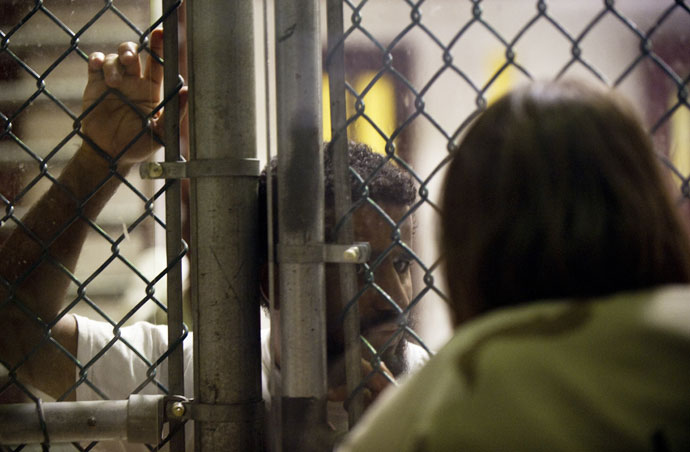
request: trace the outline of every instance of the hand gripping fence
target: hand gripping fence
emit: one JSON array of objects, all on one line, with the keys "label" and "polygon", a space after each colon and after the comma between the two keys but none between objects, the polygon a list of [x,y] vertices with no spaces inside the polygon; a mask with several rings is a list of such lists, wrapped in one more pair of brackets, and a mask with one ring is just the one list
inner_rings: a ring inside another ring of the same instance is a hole
[{"label": "hand gripping fence", "polygon": [[[38,171],[29,170],[22,186],[3,188],[2,199],[6,212],[2,220],[5,231],[12,225],[22,230],[43,250],[43,257],[10,279],[3,278],[4,295],[0,307],[5,313],[15,309],[34,319],[44,338],[25,353],[24,358],[13,362],[2,361],[8,376],[0,381],[0,392],[13,399],[34,401],[30,404],[5,404],[0,407],[0,448],[21,451],[25,442],[41,442],[43,450],[90,450],[101,440],[120,439],[151,444],[150,449],[171,443],[171,450],[184,450],[184,437],[178,418],[167,407],[180,402],[167,397],[166,393],[180,394],[184,392],[182,376],[182,342],[187,336],[187,329],[182,323],[181,281],[180,264],[187,251],[180,235],[179,217],[180,213],[179,188],[173,179],[152,190],[117,173],[116,164],[128,147],[112,159],[80,132],[81,122],[106,95],[117,95],[132,111],[140,110],[116,90],[107,91],[92,105],[79,112],[78,94],[65,85],[63,68],[88,59],[87,53],[112,44],[90,30],[106,33],[118,29],[120,35],[139,43],[139,52],[145,56],[152,53],[148,45],[151,31],[165,23],[166,69],[163,101],[148,114],[140,112],[142,129],[132,142],[146,134],[149,120],[165,106],[167,114],[166,146],[167,158],[179,161],[177,93],[183,85],[177,67],[177,10],[180,3],[166,0],[163,13],[148,25],[148,19],[130,5],[110,2],[92,2],[70,15],[62,5],[45,5],[40,1],[3,7],[2,42],[0,53],[3,63],[2,80],[5,85],[15,83],[18,93],[2,101],[2,139],[5,162],[15,161],[14,168],[36,167]],[[22,223],[21,212],[35,187],[46,182],[62,187],[55,174],[70,154],[75,139],[83,139],[110,164],[110,174],[84,200],[72,198],[78,210],[47,240],[41,239]],[[22,368],[45,347],[52,347],[75,364],[77,379],[57,400],[71,400],[79,386],[89,387],[96,397],[92,402],[45,402],[40,392],[22,382]],[[113,339],[88,362],[81,362],[51,335],[51,329],[76,307],[81,306],[95,317],[111,325]],[[34,272],[43,261],[54,265],[74,288],[68,303],[54,319],[42,319],[22,299],[16,288]],[[76,221],[86,221],[97,239],[109,245],[111,252],[90,274],[75,273],[52,258],[49,248]],[[90,370],[99,359],[117,346],[130,350],[141,365],[148,369],[127,400],[108,401],[110,389],[98,387],[90,379]],[[144,209],[131,215],[119,232],[83,215],[82,208],[95,191],[107,184],[109,179],[119,179],[131,198],[128,202],[138,202]],[[168,348],[159,356],[147,356],[121,335],[121,328],[146,305],[168,314],[169,327]],[[88,293],[99,292],[97,281],[118,263],[145,287],[145,296],[118,318],[104,309]],[[142,272],[132,260],[128,240],[150,236],[153,228],[160,227],[168,233],[168,262],[158,273]],[[72,130],[61,137],[54,132],[47,140],[37,142],[27,130],[36,111],[54,109],[53,119],[64,124],[72,123]],[[27,35],[37,35],[47,55],[57,55],[54,61],[47,63],[41,54],[38,61],[27,51],[34,49]],[[155,285],[168,277],[167,307],[155,291]],[[165,220],[154,204],[164,193],[170,203]],[[163,439],[163,422],[169,423],[169,432]],[[78,71],[86,74],[86,64],[81,62]],[[152,55],[157,64],[164,64],[159,55]],[[156,396],[137,393],[152,391],[162,393]]]},{"label": "hand gripping fence", "polygon": [[[451,152],[473,119],[504,91],[525,80],[581,77],[625,94],[642,112],[661,161],[673,174],[680,206],[689,198],[690,151],[681,131],[688,130],[690,59],[686,46],[690,21],[690,5],[684,0],[497,1],[493,0],[257,0],[253,2],[163,1],[159,12],[150,14],[147,5],[131,0],[86,0],[76,3],[35,0],[0,4],[0,200],[4,208],[0,223],[0,243],[18,231],[38,250],[36,262],[18,262],[5,253],[1,282],[0,319],[20,319],[38,338],[15,355],[5,354],[8,332],[0,344],[0,450],[97,450],[101,441],[130,441],[132,450],[261,450],[327,450],[358,421],[381,385],[394,384],[398,376],[389,366],[400,340],[417,353],[420,366],[451,333],[443,305],[446,287],[439,271],[444,257],[432,238],[439,219],[439,187]],[[263,146],[278,153],[275,245],[279,274],[282,331],[281,388],[273,393],[265,415],[260,382],[263,362],[259,336],[258,263],[255,195],[259,165],[255,150]],[[151,32],[164,26],[164,51],[153,59],[165,67],[162,100],[147,113],[116,89],[107,90],[92,105],[80,106],[88,56],[93,51],[113,52],[120,41],[136,41],[142,61],[151,53]],[[81,132],[82,122],[111,95],[137,114],[142,129],[113,157]],[[107,176],[82,198],[60,180],[60,173],[83,140],[109,166]],[[108,339],[83,361],[54,332],[74,314],[104,322]],[[48,187],[55,187],[74,207],[47,238],[26,225],[26,212]],[[164,108],[163,156],[156,156],[128,175],[118,172],[118,164]],[[54,317],[47,317],[23,295],[40,269],[68,282],[67,296]],[[47,352],[74,367],[74,377],[54,398],[33,386],[25,375]],[[100,363],[123,351],[143,372],[125,394],[93,380]],[[376,182],[391,166],[413,183],[414,198],[400,217],[392,216]],[[77,221],[88,224],[88,237],[77,268],[56,258],[52,249]],[[151,353],[130,337],[128,327],[141,319],[166,324],[164,350]],[[375,344],[367,334],[367,303],[373,298],[380,309],[394,313],[396,328],[388,339]],[[335,306],[342,331],[342,368],[339,375],[327,350],[327,310]],[[383,157],[369,172],[358,172],[346,159],[349,142],[365,142]],[[87,202],[116,180],[119,190],[97,219],[87,216]],[[357,226],[358,216],[371,213],[386,244],[375,249]],[[185,128],[180,126],[182,73],[189,83],[189,152]],[[194,329],[194,390],[185,389],[188,362],[182,344],[190,346]],[[400,295],[385,277],[390,267],[410,284],[410,296]],[[329,380],[337,374],[346,390],[338,402],[327,402]],[[149,268],[144,256],[164,240],[166,258]],[[326,301],[333,268],[339,281],[336,305]],[[332,155],[332,176],[321,174],[323,155]],[[190,247],[182,223],[189,207]],[[310,413],[299,423],[292,414],[306,410]],[[185,282],[185,264],[191,256],[189,284]],[[263,34],[253,28],[263,13]],[[321,186],[331,176],[332,193]],[[90,400],[75,400],[81,392],[90,394]],[[255,79],[265,78],[258,96]]]}]

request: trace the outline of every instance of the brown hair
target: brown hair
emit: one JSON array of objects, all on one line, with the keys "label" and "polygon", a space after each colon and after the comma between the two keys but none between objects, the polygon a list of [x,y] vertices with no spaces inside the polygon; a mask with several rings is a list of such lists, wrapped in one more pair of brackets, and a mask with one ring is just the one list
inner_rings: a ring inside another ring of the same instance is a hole
[{"label": "brown hair", "polygon": [[442,237],[452,307],[457,323],[494,308],[540,299],[572,297],[594,297],[615,292],[671,283],[690,282],[690,243],[672,204],[649,138],[630,109],[612,96],[579,83],[562,81],[535,83],[511,93],[494,103],[478,118],[454,153],[448,168],[444,187]]}]

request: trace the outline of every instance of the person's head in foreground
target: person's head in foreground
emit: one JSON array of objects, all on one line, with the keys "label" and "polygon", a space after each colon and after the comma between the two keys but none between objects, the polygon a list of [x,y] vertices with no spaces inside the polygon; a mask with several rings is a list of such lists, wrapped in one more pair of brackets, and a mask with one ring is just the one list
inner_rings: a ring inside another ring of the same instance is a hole
[{"label": "person's head in foreground", "polygon": [[673,206],[659,161],[653,152],[651,141],[630,108],[619,99],[581,82],[537,82],[516,90],[494,103],[476,120],[454,153],[448,169],[443,198],[442,247],[445,253],[451,304],[457,324],[493,309],[535,300],[569,297],[595,297],[615,292],[688,281],[690,277],[690,248],[687,237]]}]

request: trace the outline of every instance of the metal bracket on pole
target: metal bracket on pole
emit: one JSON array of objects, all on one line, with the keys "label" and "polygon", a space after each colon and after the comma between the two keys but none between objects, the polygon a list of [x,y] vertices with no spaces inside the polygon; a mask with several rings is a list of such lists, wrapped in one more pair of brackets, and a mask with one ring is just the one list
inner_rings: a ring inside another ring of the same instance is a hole
[{"label": "metal bracket on pole", "polygon": [[360,264],[368,261],[371,254],[371,248],[369,242],[357,242],[351,245],[315,243],[303,245],[295,245],[277,244],[277,258],[279,263],[316,263],[320,262],[331,263],[347,263]]},{"label": "metal bracket on pole", "polygon": [[242,176],[257,177],[260,173],[260,160],[251,158],[243,158],[241,159],[230,159],[216,160],[212,159],[204,160],[195,160],[187,162],[152,162],[142,163],[139,167],[139,172],[142,179],[175,179],[224,176]]}]

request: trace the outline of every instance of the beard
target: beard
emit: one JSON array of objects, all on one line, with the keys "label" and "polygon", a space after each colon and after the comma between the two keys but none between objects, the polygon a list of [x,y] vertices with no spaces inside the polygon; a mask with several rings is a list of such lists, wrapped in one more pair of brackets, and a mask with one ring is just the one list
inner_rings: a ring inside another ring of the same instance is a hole
[{"label": "beard", "polygon": [[408,371],[408,364],[406,360],[406,353],[408,342],[405,338],[402,338],[396,345],[395,347],[390,347],[380,355],[384,363],[396,378]]},{"label": "beard", "polygon": [[[406,372],[409,368],[407,361],[406,354],[408,346],[407,332],[397,332],[396,336],[401,338],[396,342],[388,345],[385,349],[377,349],[376,352],[381,361],[383,361],[390,372],[397,378]],[[329,365],[344,360],[344,347],[341,340],[337,340],[329,335],[327,338],[327,350]],[[367,338],[367,330],[381,324],[397,322],[401,317],[387,313],[383,315],[375,318],[361,319],[361,334]],[[412,328],[416,326],[417,317],[415,311],[407,314],[406,318],[403,323]],[[367,346],[362,346],[362,358],[366,359],[373,365],[376,360],[374,356]]]},{"label": "beard", "polygon": [[[406,354],[408,343],[405,337],[403,337],[394,344],[391,344],[383,350],[382,349],[376,350],[378,357],[385,365],[396,379],[408,370],[408,364],[406,360]],[[342,344],[334,344],[328,340],[329,385],[336,386],[345,382],[345,371],[344,367],[345,355]],[[377,360],[368,347],[362,346],[362,358],[368,360],[375,368]]]},{"label": "beard", "polygon": [[[406,354],[408,346],[408,333],[404,331],[397,331],[394,336],[399,337],[398,341],[388,346],[385,350],[380,349],[376,350],[380,358],[396,378],[407,372],[409,368]],[[384,315],[379,318],[367,319],[362,319],[363,333],[366,338],[366,329],[385,323],[396,323],[407,326],[414,329],[417,320],[416,311],[412,311],[405,316],[392,315],[388,314]],[[363,349],[363,357],[369,360],[373,363],[374,361],[369,350]]]}]

